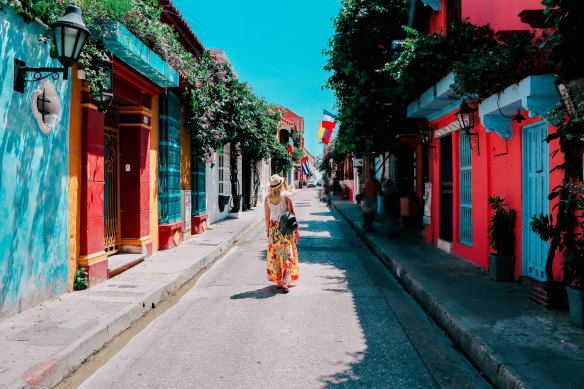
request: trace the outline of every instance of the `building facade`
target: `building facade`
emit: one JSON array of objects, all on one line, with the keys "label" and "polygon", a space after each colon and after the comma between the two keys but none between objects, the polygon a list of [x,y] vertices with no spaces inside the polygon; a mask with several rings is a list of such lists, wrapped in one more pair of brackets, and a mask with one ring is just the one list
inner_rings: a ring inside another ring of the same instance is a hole
[{"label": "building facade", "polygon": [[[38,22],[25,23],[10,7],[4,6],[0,31],[2,86],[0,90],[0,210],[3,226],[0,230],[0,318],[8,316],[68,290],[71,265],[68,260],[68,176],[70,148],[69,139],[71,88],[66,80],[49,80],[27,83],[23,94],[13,90],[15,58],[32,67],[61,67],[57,60],[51,59],[49,51],[50,47],[39,42],[37,38],[47,28]],[[49,106],[40,109],[37,101],[50,100]]]},{"label": "building facade", "polygon": [[[432,131],[430,143],[416,145],[417,158],[422,154],[429,167],[426,172],[418,165],[414,181],[422,181],[425,204],[424,227],[426,240],[485,268],[489,266],[488,222],[492,213],[488,205],[489,196],[503,197],[512,209],[517,210],[514,279],[525,277],[541,282],[550,281],[546,277],[545,266],[549,245],[541,240],[531,229],[529,223],[532,216],[551,213],[557,201],[548,199],[549,191],[562,182],[562,172],[550,170],[560,162],[557,142],[549,144],[544,139],[556,129],[545,120],[545,114],[559,102],[559,96],[554,85],[555,75],[532,75],[481,102],[474,114],[475,124],[471,132],[462,131],[455,115],[461,107],[461,101],[451,101],[453,76],[449,74],[408,106],[408,118],[423,118]],[[430,21],[433,31],[445,26],[451,16],[467,18],[474,24],[490,23],[495,32],[529,30],[529,26],[521,22],[518,14],[524,10],[542,9],[540,2],[535,0],[514,2],[496,1],[481,4],[468,1],[424,2],[434,9]],[[553,280],[561,280],[562,272],[556,260]],[[513,119],[517,113],[523,114],[520,120]]]}]

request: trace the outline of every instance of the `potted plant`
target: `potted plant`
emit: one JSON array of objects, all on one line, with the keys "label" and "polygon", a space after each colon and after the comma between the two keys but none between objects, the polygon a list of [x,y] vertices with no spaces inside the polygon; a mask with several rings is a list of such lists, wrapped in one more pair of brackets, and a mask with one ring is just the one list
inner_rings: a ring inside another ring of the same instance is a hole
[{"label": "potted plant", "polygon": [[557,205],[558,213],[554,224],[552,217],[542,215],[532,218],[531,227],[545,241],[551,241],[550,253],[554,254],[557,249],[563,256],[563,281],[567,295],[571,322],[584,328],[584,234],[582,228],[584,228],[584,188],[583,184],[564,182],[555,193],[561,198]]},{"label": "potted plant", "polygon": [[512,281],[514,270],[514,258],[515,238],[514,231],[516,216],[516,212],[513,208],[506,209],[507,204],[504,199],[498,196],[490,196],[488,199],[489,206],[494,212],[490,219],[488,229],[489,241],[489,245],[496,253],[488,253],[490,276],[492,280],[499,281]]}]

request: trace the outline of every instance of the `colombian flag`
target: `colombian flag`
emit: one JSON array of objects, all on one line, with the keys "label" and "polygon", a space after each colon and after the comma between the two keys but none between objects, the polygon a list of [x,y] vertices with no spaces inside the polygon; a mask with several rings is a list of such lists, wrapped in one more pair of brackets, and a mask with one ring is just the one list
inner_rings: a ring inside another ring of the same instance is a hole
[{"label": "colombian flag", "polygon": [[321,124],[317,135],[319,139],[322,139],[324,135],[326,129],[323,126],[321,122]]},{"label": "colombian flag", "polygon": [[322,143],[327,144],[328,144],[332,135],[333,131],[333,129],[331,128],[327,128],[324,135],[322,139]]},{"label": "colombian flag", "polygon": [[326,135],[326,130],[335,128],[336,123],[335,125],[336,116],[326,110],[323,110],[323,118],[317,135],[319,139],[323,139]]}]

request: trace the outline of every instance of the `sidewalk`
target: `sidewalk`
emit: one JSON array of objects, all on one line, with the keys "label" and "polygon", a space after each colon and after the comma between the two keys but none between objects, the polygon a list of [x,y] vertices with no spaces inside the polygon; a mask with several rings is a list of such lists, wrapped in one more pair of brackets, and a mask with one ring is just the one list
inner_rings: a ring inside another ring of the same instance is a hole
[{"label": "sidewalk", "polygon": [[[391,240],[386,237],[387,233],[363,233],[361,209],[349,201],[333,199],[333,205],[408,290],[492,383],[501,388],[582,388],[584,384],[584,330],[570,324],[567,312],[547,311],[530,301],[528,286],[513,282],[506,283],[491,281],[487,271],[459,257],[447,253],[417,237],[404,231],[393,231]],[[383,231],[383,227],[379,222],[373,226],[378,231]]]},{"label": "sidewalk", "polygon": [[0,388],[52,387],[81,365],[85,360],[129,327],[138,319],[157,305],[192,278],[254,227],[264,222],[264,210],[261,206],[243,213],[239,219],[228,219],[214,224],[203,234],[194,236],[175,248],[167,251],[159,251],[138,265],[108,280],[86,290],[68,293],[0,321]]}]

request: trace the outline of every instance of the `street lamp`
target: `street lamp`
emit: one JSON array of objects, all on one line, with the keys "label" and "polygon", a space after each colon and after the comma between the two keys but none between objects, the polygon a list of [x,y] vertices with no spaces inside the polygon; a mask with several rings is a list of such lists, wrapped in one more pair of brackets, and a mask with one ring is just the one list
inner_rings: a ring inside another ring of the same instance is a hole
[{"label": "street lamp", "polygon": [[426,146],[431,157],[433,154],[433,158],[436,162],[436,146],[429,146],[432,142],[433,129],[425,122],[420,130],[420,135],[422,143],[422,144]]},{"label": "street lamp", "polygon": [[526,120],[526,119],[522,114],[520,110],[518,108],[517,114],[515,114],[512,118],[512,120],[519,124],[521,124],[521,122]]},{"label": "street lamp", "polygon": [[432,141],[432,136],[433,130],[426,124],[428,123],[424,123],[422,128],[421,128],[419,133],[421,138],[422,144],[430,144]]},{"label": "street lamp", "polygon": [[[55,80],[59,78],[59,73],[63,73],[63,79],[68,79],[68,68],[76,63],[87,38],[89,35],[89,31],[83,22],[81,15],[81,9],[74,5],[68,5],[63,16],[56,22],[51,25],[53,36],[53,40],[56,50],[56,55],[63,68],[38,68],[26,67],[26,63],[19,59],[14,59],[15,71],[13,90],[23,94],[27,82],[37,81],[51,76]],[[26,74],[29,72],[33,73],[32,79],[26,79]],[[49,73],[44,76],[41,73]]]},{"label": "street lamp", "polygon": [[105,52],[101,52],[94,56],[92,63],[92,67],[95,72],[104,76],[102,82],[97,89],[92,89],[90,92],[91,97],[97,102],[97,110],[102,113],[107,111],[111,103],[113,96],[113,64]]},{"label": "street lamp", "polygon": [[471,131],[474,126],[474,114],[477,110],[470,107],[464,100],[461,104],[460,108],[456,115],[460,128],[465,131],[470,143],[471,150],[479,152],[479,140],[478,133],[471,133]]},{"label": "street lamp", "polygon": [[465,130],[468,134],[470,130],[474,127],[474,114],[476,111],[476,109],[471,109],[467,102],[462,102],[459,110],[456,114],[457,119],[461,129]]}]

